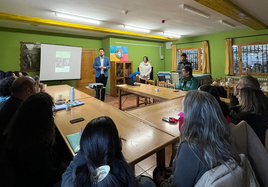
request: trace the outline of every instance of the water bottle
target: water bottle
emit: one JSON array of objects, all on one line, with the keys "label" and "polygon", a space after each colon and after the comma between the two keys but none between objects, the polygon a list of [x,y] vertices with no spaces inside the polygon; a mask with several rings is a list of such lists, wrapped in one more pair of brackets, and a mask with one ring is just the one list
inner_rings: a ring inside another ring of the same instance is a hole
[{"label": "water bottle", "polygon": [[74,102],[75,98],[74,87],[72,87],[71,90],[71,98],[70,99],[71,103]]}]

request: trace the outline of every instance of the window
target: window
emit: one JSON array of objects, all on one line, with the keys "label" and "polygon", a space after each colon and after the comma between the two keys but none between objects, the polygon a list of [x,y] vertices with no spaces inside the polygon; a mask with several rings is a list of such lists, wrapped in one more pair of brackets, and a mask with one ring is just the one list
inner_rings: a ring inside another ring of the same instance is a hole
[{"label": "window", "polygon": [[201,47],[196,47],[194,48],[183,48],[177,49],[177,64],[182,60],[181,55],[182,53],[186,53],[187,57],[187,60],[192,63],[193,72],[200,72],[202,71],[203,55],[203,51]]},{"label": "window", "polygon": [[257,43],[240,44],[234,45],[232,47],[233,52],[234,72],[236,74],[245,74],[249,73],[253,75],[261,75],[268,74],[268,42],[259,42]]}]

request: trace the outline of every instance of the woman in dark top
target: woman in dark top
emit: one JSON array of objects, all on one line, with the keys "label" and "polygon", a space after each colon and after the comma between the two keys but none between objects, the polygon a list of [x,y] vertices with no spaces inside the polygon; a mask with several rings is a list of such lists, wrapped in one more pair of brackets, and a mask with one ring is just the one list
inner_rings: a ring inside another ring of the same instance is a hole
[{"label": "woman in dark top", "polygon": [[228,105],[224,102],[220,100],[220,94],[218,90],[215,86],[207,85],[203,85],[199,87],[199,90],[207,92],[214,96],[214,97],[219,103],[222,110],[223,114],[225,118],[229,118],[229,113],[230,111]]},{"label": "woman in dark top", "polygon": [[0,186],[5,186],[14,187],[18,186],[37,187],[47,187],[52,186],[61,179],[61,175],[65,170],[64,166],[55,155],[51,147],[55,140],[55,127],[53,113],[52,111],[53,103],[52,97],[46,93],[39,93],[31,96],[21,104],[13,118],[7,129],[8,136],[3,153],[2,152],[0,179]]},{"label": "woman in dark top", "polygon": [[229,138],[231,133],[228,125],[223,115],[218,102],[211,94],[201,91],[189,91],[184,98],[184,124],[182,125],[181,136],[181,143],[177,151],[176,157],[173,162],[173,179],[165,180],[166,171],[161,172],[156,175],[156,179],[159,186],[166,185],[161,183],[170,183],[170,186],[183,187],[193,187],[205,172],[213,168],[223,164],[226,165],[231,160],[239,164],[240,166],[241,160],[236,150],[232,148],[230,144],[231,142]]},{"label": "woman in dark top", "polygon": [[267,130],[268,120],[268,100],[264,93],[260,90],[253,89],[249,87],[245,87],[239,90],[239,94],[237,96],[240,106],[239,113],[233,116],[232,121],[237,125],[240,121],[245,120],[252,128],[264,146],[265,146],[266,130]]},{"label": "woman in dark top", "polygon": [[130,167],[127,163],[122,153],[122,144],[118,134],[117,128],[112,119],[106,116],[101,117],[97,118],[90,121],[85,128],[82,134],[80,142],[80,150],[68,167],[66,172],[62,175],[62,186],[83,187],[126,187],[134,187],[135,185],[134,173]]}]

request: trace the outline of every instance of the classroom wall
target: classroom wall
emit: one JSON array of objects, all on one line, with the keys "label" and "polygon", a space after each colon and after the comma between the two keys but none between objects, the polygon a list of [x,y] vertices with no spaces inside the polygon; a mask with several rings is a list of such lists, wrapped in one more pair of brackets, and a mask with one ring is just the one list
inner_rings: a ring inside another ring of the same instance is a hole
[{"label": "classroom wall", "polygon": [[[94,38],[81,36],[44,32],[24,30],[4,28],[0,28],[0,55],[1,59],[0,64],[0,70],[7,71],[13,71],[20,70],[20,42],[35,42],[53,44],[65,45],[76,46],[80,46],[84,48],[95,49],[98,51],[102,44],[102,40],[98,38]],[[76,81],[55,81],[53,82],[45,82],[49,85],[68,84],[71,86],[76,86]],[[39,72],[31,72],[30,75],[35,74],[39,74]]]},{"label": "classroom wall", "polygon": [[[177,42],[173,42],[173,44],[177,44],[177,48],[181,48],[192,47],[202,46],[202,42],[193,43],[187,44],[183,44],[179,45],[179,43],[191,42],[207,40],[209,41],[210,54],[211,72],[213,78],[225,77],[224,69],[225,71],[225,38],[229,38],[247,36],[251,36],[253,37],[248,37],[238,38],[233,40],[233,44],[254,42],[267,41],[268,41],[268,35],[260,36],[254,36],[252,35],[268,34],[268,30],[257,31],[250,29],[246,29],[244,30],[234,30],[234,31],[218,33],[198,36],[197,37],[183,38],[181,39]],[[165,63],[165,68],[167,71],[171,71],[172,66],[171,61],[171,49],[166,49],[165,47],[165,54],[166,58]]]},{"label": "classroom wall", "polygon": [[153,68],[154,74],[154,79],[156,79],[158,71],[164,71],[165,63],[165,59],[161,60],[160,57],[160,52],[162,56],[163,54],[164,56],[164,42],[144,41],[132,39],[112,38],[111,37],[110,44],[110,45],[119,46],[127,46],[128,48],[129,57],[129,61],[133,61],[133,72],[137,71],[140,64],[143,61],[143,57],[146,56],[148,57],[150,63]]}]

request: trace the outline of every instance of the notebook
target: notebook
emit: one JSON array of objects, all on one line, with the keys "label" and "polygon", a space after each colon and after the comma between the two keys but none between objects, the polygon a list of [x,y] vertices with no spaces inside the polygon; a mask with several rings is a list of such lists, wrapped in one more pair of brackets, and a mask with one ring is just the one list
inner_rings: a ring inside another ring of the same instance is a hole
[{"label": "notebook", "polygon": [[80,139],[81,137],[79,132],[77,133],[71,134],[66,136],[68,140],[71,145],[72,148],[75,153],[77,153],[80,149]]},{"label": "notebook", "polygon": [[[56,106],[52,109],[56,111],[66,109],[66,104],[63,104],[59,105],[54,105]],[[69,103],[72,107],[79,106],[79,105],[83,105],[84,103],[84,102],[77,100],[71,103]]]}]

